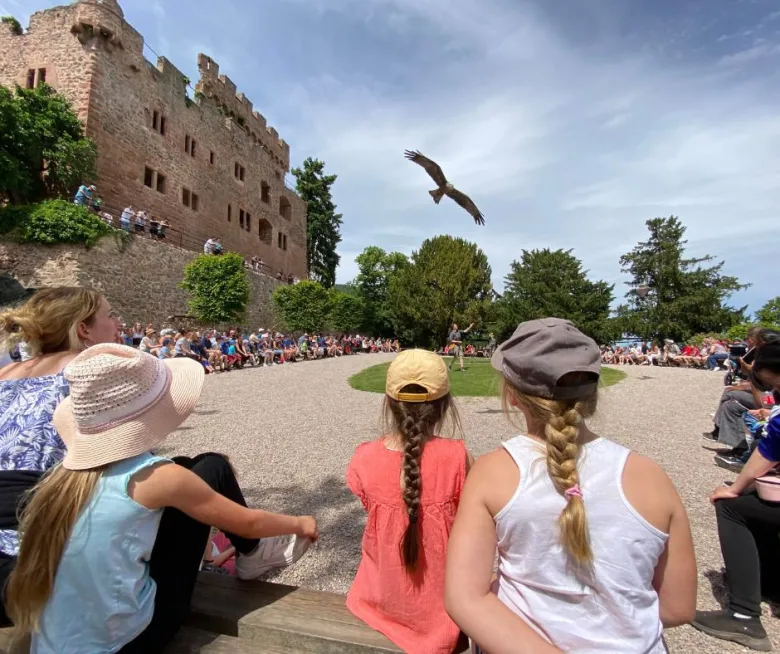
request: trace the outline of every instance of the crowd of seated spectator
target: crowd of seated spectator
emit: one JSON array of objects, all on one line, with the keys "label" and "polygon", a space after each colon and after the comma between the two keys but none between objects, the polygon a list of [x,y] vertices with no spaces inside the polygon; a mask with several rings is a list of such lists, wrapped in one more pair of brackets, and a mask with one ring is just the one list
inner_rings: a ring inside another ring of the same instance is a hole
[{"label": "crowd of seated spectator", "polygon": [[689,342],[681,346],[670,339],[665,339],[662,346],[655,342],[643,342],[625,346],[601,345],[601,355],[602,363],[614,365],[651,365],[706,369],[714,372],[728,370],[730,357],[737,351],[745,349],[745,343],[737,339],[731,343],[713,338],[705,338],[701,346]]},{"label": "crowd of seated spectator", "polygon": [[202,330],[182,328],[164,327],[158,331],[151,323],[144,328],[137,322],[133,326],[123,325],[121,335],[123,343],[162,359],[182,357],[192,358],[202,364],[207,374],[215,372],[225,372],[250,366],[272,366],[314,359],[330,358],[359,353],[400,352],[400,344],[398,339],[363,337],[357,334],[336,336],[324,334],[304,334],[296,339],[293,335],[261,329],[253,331],[237,328],[221,331],[213,329]]}]

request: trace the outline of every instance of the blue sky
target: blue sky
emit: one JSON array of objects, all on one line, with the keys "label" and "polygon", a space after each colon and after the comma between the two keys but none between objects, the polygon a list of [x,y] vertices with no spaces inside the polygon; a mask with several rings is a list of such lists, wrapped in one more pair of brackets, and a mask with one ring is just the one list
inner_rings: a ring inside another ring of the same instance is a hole
[{"label": "blue sky", "polygon": [[[573,248],[593,277],[616,283],[618,295],[624,292],[618,258],[646,236],[645,219],[678,214],[687,227],[690,254],[710,253],[726,261],[725,271],[754,285],[733,299],[754,309],[779,292],[777,216],[780,205],[780,4],[775,0],[588,0],[269,0],[124,0],[125,15],[156,52],[166,56],[195,81],[197,52],[209,53],[291,145],[294,165],[310,155],[324,159],[329,170],[340,175],[333,194],[344,216],[339,281],[348,281],[357,272],[353,257],[369,244],[409,253],[427,237],[445,232],[477,242],[489,257],[497,289],[522,248]],[[433,184],[422,169],[403,159],[404,148],[417,149],[440,162],[450,180],[476,200],[488,223],[480,228],[449,199],[435,207],[427,193]],[[30,12],[60,3],[49,0],[0,0],[0,10],[25,22]]]}]

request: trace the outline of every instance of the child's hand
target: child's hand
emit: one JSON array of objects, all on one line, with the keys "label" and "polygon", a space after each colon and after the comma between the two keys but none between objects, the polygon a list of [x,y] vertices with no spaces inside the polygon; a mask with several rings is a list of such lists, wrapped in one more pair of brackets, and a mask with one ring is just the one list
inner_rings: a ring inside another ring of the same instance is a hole
[{"label": "child's hand", "polygon": [[312,516],[300,516],[298,518],[299,526],[297,532],[297,536],[309,538],[313,541],[316,541],[319,537],[316,519]]}]

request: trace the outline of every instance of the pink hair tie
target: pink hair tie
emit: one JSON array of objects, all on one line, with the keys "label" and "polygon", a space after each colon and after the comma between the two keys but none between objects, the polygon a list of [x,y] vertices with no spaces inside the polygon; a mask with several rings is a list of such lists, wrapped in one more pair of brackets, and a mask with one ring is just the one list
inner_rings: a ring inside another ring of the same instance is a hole
[{"label": "pink hair tie", "polygon": [[582,501],[583,497],[583,494],[580,488],[579,484],[576,484],[570,488],[566,489],[564,493],[568,501],[574,496],[578,496]]}]

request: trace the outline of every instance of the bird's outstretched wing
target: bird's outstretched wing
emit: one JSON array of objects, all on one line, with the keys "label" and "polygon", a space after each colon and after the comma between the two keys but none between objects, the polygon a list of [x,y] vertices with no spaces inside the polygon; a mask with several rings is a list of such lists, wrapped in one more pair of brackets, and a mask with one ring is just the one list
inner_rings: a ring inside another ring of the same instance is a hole
[{"label": "bird's outstretched wing", "polygon": [[405,150],[405,156],[406,158],[424,168],[440,189],[448,182],[441,168],[437,163],[423,155],[418,151],[413,151]]},{"label": "bird's outstretched wing", "polygon": [[447,191],[447,195],[468,212],[473,217],[476,224],[481,225],[485,224],[484,216],[483,215],[469,196],[454,188],[451,190]]}]

